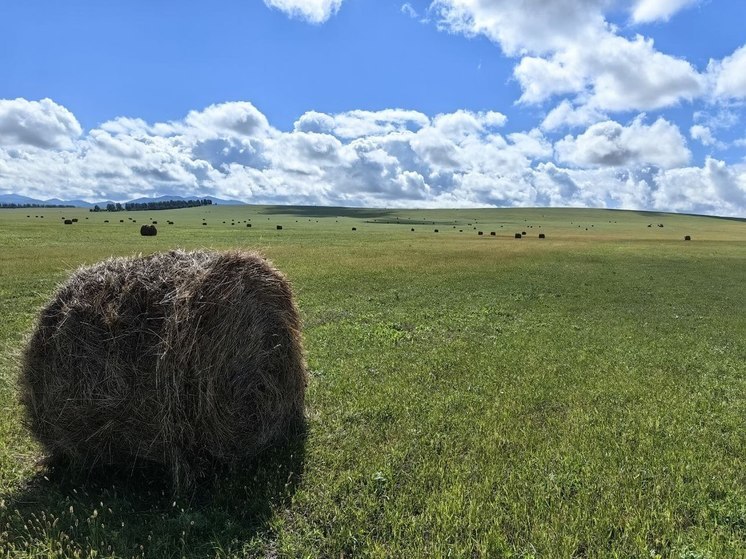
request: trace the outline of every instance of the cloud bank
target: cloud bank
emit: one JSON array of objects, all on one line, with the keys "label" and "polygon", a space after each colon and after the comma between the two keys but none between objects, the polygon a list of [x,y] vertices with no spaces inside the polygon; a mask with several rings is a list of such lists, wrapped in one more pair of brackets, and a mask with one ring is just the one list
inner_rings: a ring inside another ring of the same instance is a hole
[{"label": "cloud bank", "polygon": [[[50,100],[36,101],[0,100],[0,191],[43,197],[126,200],[135,197],[167,194],[210,195],[259,203],[405,207],[542,206],[579,206],[696,212],[729,215],[746,215],[746,165],[731,165],[709,158],[702,167],[691,166],[686,139],[676,125],[662,118],[651,122],[642,114],[626,124],[607,119],[553,142],[540,130],[509,131],[503,113],[459,111],[431,116],[412,110],[354,111],[337,114],[309,112],[299,116],[291,131],[278,130],[251,102],[228,102],[192,111],[177,121],[150,123],[138,118],[116,118],[84,133],[72,113]],[[707,138],[699,128],[695,133],[700,140]]]}]

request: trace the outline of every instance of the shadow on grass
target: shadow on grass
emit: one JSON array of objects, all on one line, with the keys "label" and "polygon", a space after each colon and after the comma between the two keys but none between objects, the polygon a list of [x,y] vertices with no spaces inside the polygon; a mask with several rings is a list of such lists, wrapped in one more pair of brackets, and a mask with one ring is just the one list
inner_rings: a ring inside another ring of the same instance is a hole
[{"label": "shadow on grass", "polygon": [[310,218],[346,217],[351,218],[369,219],[383,217],[390,215],[392,210],[386,209],[364,208],[331,207],[311,206],[272,206],[263,209],[262,213],[268,215],[291,215]]},{"label": "shadow on grass", "polygon": [[43,557],[104,556],[129,557],[183,557],[196,558],[222,556],[250,557],[273,555],[275,538],[270,521],[275,513],[287,508],[303,475],[306,432],[302,431],[282,445],[268,449],[244,467],[217,472],[193,489],[175,497],[171,491],[170,479],[164,469],[154,466],[139,466],[134,469],[100,468],[84,476],[57,469],[39,473],[23,488],[9,495],[0,496],[0,557]]}]

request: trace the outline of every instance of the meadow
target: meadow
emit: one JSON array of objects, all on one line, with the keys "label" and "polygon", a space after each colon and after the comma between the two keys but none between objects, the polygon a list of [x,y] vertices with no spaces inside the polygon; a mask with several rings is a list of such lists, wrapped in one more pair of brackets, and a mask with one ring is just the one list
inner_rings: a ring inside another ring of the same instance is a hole
[{"label": "meadow", "polygon": [[[0,211],[0,558],[81,557],[205,558],[282,557],[742,558],[746,556],[746,221],[682,215],[578,209],[391,210],[254,206],[218,206],[169,211],[94,213],[81,209],[25,209]],[[305,436],[272,450],[238,472],[219,472],[191,493],[174,496],[160,471],[98,471],[83,478],[39,467],[40,450],[27,433],[16,398],[17,356],[40,308],[72,269],[114,255],[142,254],[173,248],[259,249],[292,280],[304,321],[304,342],[311,377],[307,395],[309,418]],[[158,221],[157,237],[140,237],[140,224]],[[62,217],[79,221],[64,226]]]}]

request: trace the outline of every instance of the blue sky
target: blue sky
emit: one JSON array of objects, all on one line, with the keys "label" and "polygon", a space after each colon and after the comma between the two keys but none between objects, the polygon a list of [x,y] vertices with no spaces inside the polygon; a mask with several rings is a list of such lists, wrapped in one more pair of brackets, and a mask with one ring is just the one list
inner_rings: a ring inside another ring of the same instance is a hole
[{"label": "blue sky", "polygon": [[14,192],[32,196],[122,200],[142,195],[179,194],[224,196],[254,202],[426,207],[569,205],[746,215],[746,31],[746,3],[739,0],[511,0],[301,0],[70,2],[28,0],[3,6],[0,13],[0,193]]}]

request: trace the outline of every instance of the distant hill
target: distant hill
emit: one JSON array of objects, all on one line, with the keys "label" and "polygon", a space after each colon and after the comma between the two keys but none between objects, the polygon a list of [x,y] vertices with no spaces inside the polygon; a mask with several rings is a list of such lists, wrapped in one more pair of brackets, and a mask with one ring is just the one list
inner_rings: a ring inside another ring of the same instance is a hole
[{"label": "distant hill", "polygon": [[[50,205],[66,205],[85,208],[92,208],[95,204],[105,208],[110,201],[104,201],[90,202],[83,200],[63,200],[56,198],[45,200],[41,200],[10,193],[12,194],[0,194],[0,204],[27,204]],[[166,195],[152,198],[145,197],[121,202],[124,203],[140,203],[157,202],[175,200],[181,201],[197,199],[206,199],[211,200],[213,204],[220,205],[243,205],[246,203],[236,200],[227,200],[209,196],[187,196]]]}]

